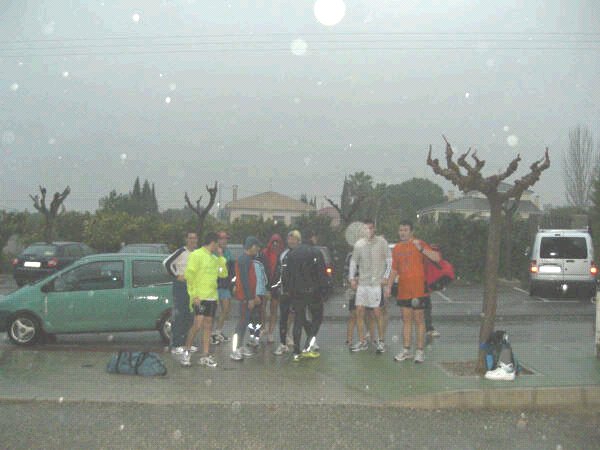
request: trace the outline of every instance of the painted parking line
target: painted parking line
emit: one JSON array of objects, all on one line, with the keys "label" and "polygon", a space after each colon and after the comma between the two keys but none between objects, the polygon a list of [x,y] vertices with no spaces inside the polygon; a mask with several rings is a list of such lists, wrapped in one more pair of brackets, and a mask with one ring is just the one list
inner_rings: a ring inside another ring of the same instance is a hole
[{"label": "painted parking line", "polygon": [[[573,300],[552,300],[537,296],[531,296],[532,301],[538,302],[549,303],[572,303],[575,301]],[[529,292],[525,290],[521,289],[517,287],[513,287],[513,289],[524,294],[527,294],[529,297]]]},{"label": "painted parking line", "polygon": [[439,291],[434,291],[434,292],[445,300],[449,303],[453,303],[452,299],[451,299],[444,294]]}]

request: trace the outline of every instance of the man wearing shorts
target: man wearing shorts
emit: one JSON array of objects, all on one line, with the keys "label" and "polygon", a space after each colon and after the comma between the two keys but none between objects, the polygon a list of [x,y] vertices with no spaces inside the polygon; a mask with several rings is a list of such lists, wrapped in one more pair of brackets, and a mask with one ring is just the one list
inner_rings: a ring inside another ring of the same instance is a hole
[{"label": "man wearing shorts", "polygon": [[365,309],[369,307],[373,311],[378,331],[378,340],[375,341],[376,350],[379,354],[385,351],[383,322],[381,313],[382,285],[386,285],[390,265],[389,256],[390,252],[387,241],[382,236],[375,236],[375,226],[373,220],[369,219],[364,221],[366,237],[358,240],[354,247],[350,263],[349,278],[352,290],[356,290],[356,298],[357,324],[359,341],[350,348],[353,353],[369,349],[365,336],[364,323]]},{"label": "man wearing shorts", "polygon": [[185,348],[181,362],[182,366],[191,366],[190,350],[197,333],[203,329],[203,353],[200,359],[200,365],[215,368],[217,364],[212,355],[209,354],[210,337],[213,319],[215,315],[218,301],[217,282],[218,278],[224,278],[228,276],[226,260],[223,256],[223,250],[219,247],[217,234],[211,232],[206,235],[203,242],[203,246],[190,254],[184,274],[190,299],[190,309],[194,314],[194,322],[188,333]]},{"label": "man wearing shorts", "polygon": [[414,363],[424,363],[425,326],[424,317],[424,311],[430,299],[426,291],[424,258],[428,258],[435,262],[439,262],[440,258],[439,254],[431,249],[424,241],[414,238],[412,222],[404,221],[399,224],[399,241],[392,251],[392,268],[386,289],[386,293],[389,297],[394,280],[398,276],[398,285],[397,304],[402,308],[403,330],[403,351],[395,356],[394,361],[403,361],[413,358],[411,350],[413,322],[416,326],[416,351],[414,357]]}]

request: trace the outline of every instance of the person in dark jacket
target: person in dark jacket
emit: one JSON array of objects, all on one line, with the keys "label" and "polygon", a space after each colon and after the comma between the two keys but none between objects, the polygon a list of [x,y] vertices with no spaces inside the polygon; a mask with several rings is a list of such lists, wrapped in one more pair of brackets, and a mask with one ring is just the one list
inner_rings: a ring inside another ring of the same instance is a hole
[{"label": "person in dark jacket", "polygon": [[[293,332],[294,342],[294,349],[293,360],[298,361],[304,357],[315,358],[321,356],[312,347],[316,339],[323,317],[323,304],[327,290],[326,268],[322,254],[314,247],[304,244],[300,244],[286,255],[286,262],[282,272],[282,280],[284,291],[289,293],[290,302],[295,311],[295,316]],[[306,343],[301,352],[300,342],[303,328],[307,329]],[[308,321],[306,315],[307,307],[310,311],[312,320]]]},{"label": "person in dark jacket", "polygon": [[[184,346],[188,331],[193,321],[193,317],[189,309],[189,296],[187,290],[187,285],[184,277],[184,273],[190,253],[197,249],[198,241],[198,235],[194,232],[188,232],[186,235],[186,245],[179,248],[165,259],[163,263],[167,271],[174,279],[172,287],[173,291],[173,302],[171,314],[171,351],[174,355],[181,356],[184,351]],[[192,351],[197,351],[196,347],[192,346]]]},{"label": "person in dark jacket", "polygon": [[218,243],[222,250],[227,262],[228,278],[219,278],[218,283],[218,292],[220,308],[220,314],[214,331],[211,338],[214,346],[223,342],[229,342],[229,337],[223,333],[223,329],[225,322],[229,316],[231,306],[232,288],[232,280],[235,275],[235,260],[227,247],[229,236],[227,232],[223,231],[218,231]]}]

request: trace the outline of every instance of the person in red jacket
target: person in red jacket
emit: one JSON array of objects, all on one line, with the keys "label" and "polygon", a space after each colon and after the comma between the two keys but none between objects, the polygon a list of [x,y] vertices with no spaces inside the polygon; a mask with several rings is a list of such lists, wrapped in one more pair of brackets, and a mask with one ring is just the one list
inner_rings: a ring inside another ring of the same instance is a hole
[{"label": "person in red jacket", "polygon": [[268,295],[262,305],[263,309],[263,319],[266,315],[267,303],[270,298],[270,306],[269,319],[267,331],[267,339],[269,343],[274,342],[273,333],[276,325],[280,296],[280,292],[279,287],[272,287],[278,283],[276,272],[278,261],[281,254],[284,249],[284,244],[280,234],[273,234],[268,243],[265,249],[262,250],[262,258],[266,272],[268,283]]}]

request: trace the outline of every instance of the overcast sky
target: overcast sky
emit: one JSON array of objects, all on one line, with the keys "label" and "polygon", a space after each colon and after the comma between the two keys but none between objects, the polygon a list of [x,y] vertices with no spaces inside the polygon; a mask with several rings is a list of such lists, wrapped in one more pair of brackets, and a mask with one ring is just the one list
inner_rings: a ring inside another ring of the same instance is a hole
[{"label": "overcast sky", "polygon": [[184,190],[194,198],[204,193],[205,183],[222,182],[222,202],[231,200],[231,185],[238,184],[240,197],[271,189],[298,198],[301,194],[339,196],[344,175],[363,170],[379,182],[398,183],[415,176],[429,178],[447,190],[452,188],[425,165],[428,144],[442,158],[444,133],[459,151],[474,146],[491,174],[503,167],[519,152],[523,159],[520,175],[550,146],[552,165],[534,188],[543,203],[563,204],[562,155],[568,144],[568,129],[580,123],[589,126],[600,143],[600,2],[596,0],[400,0],[318,0],[281,1],[130,0],[1,0],[0,11],[0,209],[32,209],[28,197],[41,183],[53,192],[71,186],[66,208],[95,210],[99,198],[113,188],[127,193],[137,175],[155,182],[160,208],[182,207]]}]

